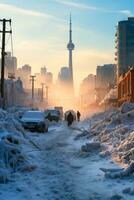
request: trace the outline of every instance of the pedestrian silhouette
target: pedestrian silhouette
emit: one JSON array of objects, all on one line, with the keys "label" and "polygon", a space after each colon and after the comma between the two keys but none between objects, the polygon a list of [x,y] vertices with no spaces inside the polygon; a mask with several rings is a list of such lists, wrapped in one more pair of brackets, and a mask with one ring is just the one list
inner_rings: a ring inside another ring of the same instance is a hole
[{"label": "pedestrian silhouette", "polygon": [[79,111],[77,111],[77,121],[79,122],[80,121],[80,117],[81,115]]},{"label": "pedestrian silhouette", "polygon": [[74,119],[73,115],[70,111],[66,118],[67,122],[68,122],[68,126],[72,125],[72,124],[74,120]]}]

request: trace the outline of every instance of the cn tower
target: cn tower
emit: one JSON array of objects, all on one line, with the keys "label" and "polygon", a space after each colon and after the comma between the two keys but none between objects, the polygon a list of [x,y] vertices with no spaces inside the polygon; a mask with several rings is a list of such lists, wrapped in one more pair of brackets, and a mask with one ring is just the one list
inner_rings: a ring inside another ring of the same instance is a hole
[{"label": "cn tower", "polygon": [[72,24],[71,13],[70,16],[70,20],[69,35],[69,42],[67,46],[67,48],[69,51],[69,64],[70,76],[70,80],[71,88],[74,95],[74,90],[73,75],[73,68],[72,53],[73,49],[74,51],[75,46],[72,41]]}]

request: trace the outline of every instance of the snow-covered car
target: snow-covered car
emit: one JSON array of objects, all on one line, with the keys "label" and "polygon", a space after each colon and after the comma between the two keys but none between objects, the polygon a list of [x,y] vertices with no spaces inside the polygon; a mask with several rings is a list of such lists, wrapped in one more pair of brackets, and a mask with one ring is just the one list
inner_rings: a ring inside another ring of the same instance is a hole
[{"label": "snow-covered car", "polygon": [[63,117],[63,107],[61,106],[55,106],[54,109],[58,110],[60,112],[61,120]]},{"label": "snow-covered car", "polygon": [[61,118],[61,114],[59,110],[53,109],[48,109],[50,110],[45,110],[44,112],[46,120],[47,119],[50,121],[54,121],[58,122]]},{"label": "snow-covered car", "polygon": [[46,133],[48,130],[48,122],[45,118],[45,116],[43,112],[41,111],[26,111],[22,117],[21,120],[20,120],[24,128],[27,129],[36,131],[43,132],[45,131]]}]

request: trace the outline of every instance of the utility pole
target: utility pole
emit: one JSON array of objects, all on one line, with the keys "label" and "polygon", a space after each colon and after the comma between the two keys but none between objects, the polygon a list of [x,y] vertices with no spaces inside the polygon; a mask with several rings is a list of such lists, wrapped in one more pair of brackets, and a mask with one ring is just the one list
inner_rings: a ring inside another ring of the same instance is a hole
[{"label": "utility pole", "polygon": [[32,102],[34,99],[34,85],[35,77],[37,77],[33,75],[29,76],[31,77],[32,87]]},{"label": "utility pole", "polygon": [[44,95],[44,87],[45,83],[41,83],[42,89],[42,93],[41,100],[43,103]]},{"label": "utility pole", "polygon": [[48,86],[46,86],[46,99],[48,105]]},{"label": "utility pole", "polygon": [[2,48],[1,53],[1,82],[0,89],[2,101],[2,108],[4,108],[5,104],[5,96],[4,85],[4,81],[5,65],[5,57],[6,53],[5,51],[5,47],[6,33],[10,33],[11,35],[12,31],[11,30],[9,31],[6,30],[6,25],[7,21],[11,26],[11,19],[7,20],[8,19],[0,19],[0,22],[2,22],[2,28],[3,26],[2,32],[0,29],[0,33],[2,33],[2,46],[1,50]]}]

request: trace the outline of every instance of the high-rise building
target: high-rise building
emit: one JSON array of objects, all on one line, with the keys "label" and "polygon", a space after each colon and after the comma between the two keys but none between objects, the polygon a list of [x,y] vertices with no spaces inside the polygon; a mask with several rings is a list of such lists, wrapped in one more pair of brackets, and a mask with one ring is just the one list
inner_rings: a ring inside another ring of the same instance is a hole
[{"label": "high-rise building", "polygon": [[116,65],[114,64],[104,64],[106,65],[98,66],[97,65],[96,74],[96,81],[97,87],[104,88],[106,88],[108,84],[109,85],[115,85],[116,81]]},{"label": "high-rise building", "polygon": [[53,74],[51,72],[47,72],[45,76],[45,81],[48,86],[51,86],[53,82]]},{"label": "high-rise building", "polygon": [[117,68],[115,64],[104,64],[106,65],[98,66],[97,65],[96,74],[96,81],[95,85],[96,89],[96,101],[99,102],[102,100],[108,91],[110,89],[114,87],[116,83],[117,72]]},{"label": "high-rise building", "polygon": [[45,66],[41,68],[41,72],[40,70],[42,76],[44,76],[47,72],[47,68]]},{"label": "high-rise building", "polygon": [[80,103],[82,108],[83,106],[83,108],[88,105],[94,102],[95,100],[95,88],[96,76],[92,74],[90,74],[85,78],[84,78],[80,86]]},{"label": "high-rise building", "polygon": [[60,82],[64,83],[69,84],[70,80],[70,71],[68,67],[62,67],[59,73],[58,78]]},{"label": "high-rise building", "polygon": [[28,74],[30,77],[31,73],[31,66],[28,65],[28,64],[24,64],[26,65],[22,66],[22,70],[23,72]]},{"label": "high-rise building", "polygon": [[116,41],[115,39],[116,44],[116,48],[117,50],[115,54],[115,60],[117,61],[118,71],[118,76],[119,76],[126,73],[133,65],[134,67],[134,17],[129,17],[128,20],[126,20],[118,22],[117,29],[117,31],[115,35],[116,37]]},{"label": "high-rise building", "polygon": [[18,68],[16,71],[16,76],[21,78],[22,81],[25,89],[27,89],[31,87],[30,79],[31,71],[31,66],[28,65],[28,64],[24,64],[26,65],[22,66],[22,68]]},{"label": "high-rise building", "polygon": [[71,14],[70,16],[70,23],[69,38],[69,44],[68,42],[67,48],[69,51],[69,63],[70,77],[70,81],[72,92],[73,93],[74,93],[74,89],[73,76],[73,66],[72,51],[74,50],[75,46],[72,41],[72,25]]},{"label": "high-rise building", "polygon": [[[5,59],[5,78],[7,78],[11,76],[15,76],[17,68],[17,58],[11,55],[11,52],[6,52]],[[1,64],[1,59],[0,61],[0,66]]]},{"label": "high-rise building", "polygon": [[23,85],[22,81],[19,79],[15,80],[9,79],[5,81],[5,88],[6,106],[10,107],[11,106],[20,106],[24,105],[24,102],[26,97],[26,93],[24,92]]}]

